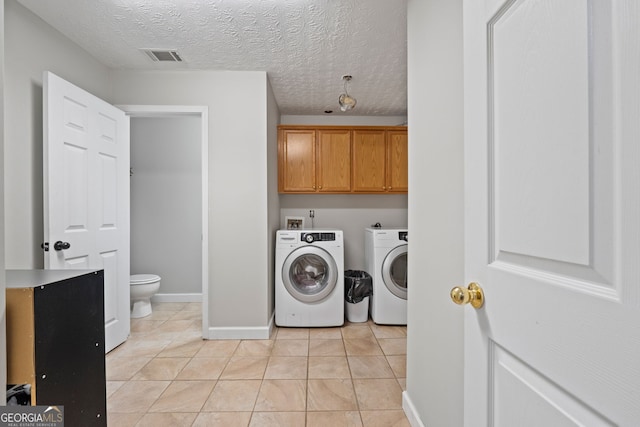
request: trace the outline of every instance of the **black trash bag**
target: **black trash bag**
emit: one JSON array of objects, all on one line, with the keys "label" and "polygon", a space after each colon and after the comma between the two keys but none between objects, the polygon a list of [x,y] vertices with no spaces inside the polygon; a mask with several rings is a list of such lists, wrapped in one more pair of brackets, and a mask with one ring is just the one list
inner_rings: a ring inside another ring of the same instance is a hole
[{"label": "black trash bag", "polygon": [[345,298],[348,303],[360,303],[366,296],[371,296],[373,291],[372,286],[372,278],[366,271],[352,270],[348,270],[344,272],[345,288]]}]

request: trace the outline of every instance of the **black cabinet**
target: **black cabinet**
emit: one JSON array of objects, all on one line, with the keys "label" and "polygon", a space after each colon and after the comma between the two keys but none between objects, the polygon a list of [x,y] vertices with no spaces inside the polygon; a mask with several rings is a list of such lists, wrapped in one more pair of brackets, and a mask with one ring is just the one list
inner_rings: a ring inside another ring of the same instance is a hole
[{"label": "black cabinet", "polygon": [[31,405],[64,405],[65,424],[71,426],[107,426],[104,332],[104,271],[43,270],[7,270],[7,384],[29,384],[31,388]]}]

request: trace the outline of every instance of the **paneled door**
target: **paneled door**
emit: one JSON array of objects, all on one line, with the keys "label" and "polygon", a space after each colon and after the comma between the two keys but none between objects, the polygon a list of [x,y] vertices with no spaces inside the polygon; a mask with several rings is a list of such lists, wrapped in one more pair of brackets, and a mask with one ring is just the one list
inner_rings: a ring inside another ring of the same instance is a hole
[{"label": "paneled door", "polygon": [[44,182],[44,241],[49,243],[45,255],[45,269],[104,269],[105,307],[105,351],[109,351],[126,340],[130,330],[129,305],[129,240],[130,236],[129,205],[129,119],[124,112],[49,72],[44,72],[44,144],[43,174]]},{"label": "paneled door", "polygon": [[465,315],[465,426],[638,426],[640,420],[640,2],[634,0],[464,0],[465,58],[465,225],[467,282],[451,294],[462,303],[480,295],[466,286],[475,281],[484,291],[484,306],[465,306]]}]

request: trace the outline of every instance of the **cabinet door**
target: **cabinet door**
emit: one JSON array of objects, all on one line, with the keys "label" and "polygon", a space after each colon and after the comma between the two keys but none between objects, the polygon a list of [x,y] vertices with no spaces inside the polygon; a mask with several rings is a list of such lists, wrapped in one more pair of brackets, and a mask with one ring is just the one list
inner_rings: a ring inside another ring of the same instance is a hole
[{"label": "cabinet door", "polygon": [[406,130],[400,131],[388,131],[387,134],[387,170],[388,174],[387,179],[387,190],[390,192],[408,192],[408,139]]},{"label": "cabinet door", "polygon": [[106,392],[104,306],[104,270],[72,278],[64,281],[36,287],[34,294],[33,309],[35,325],[35,340],[36,401],[37,405],[60,404],[65,406],[65,424],[69,426],[106,426]]},{"label": "cabinet door", "polygon": [[351,188],[351,132],[348,130],[318,130],[318,190],[321,192],[349,192]]},{"label": "cabinet door", "polygon": [[381,192],[386,191],[386,168],[385,161],[386,157],[385,140],[385,130],[355,130],[353,133],[353,154],[352,158],[353,180],[353,192]]},{"label": "cabinet door", "polygon": [[[84,273],[65,270],[8,270],[6,295],[7,313],[7,384],[31,384],[31,405],[63,405],[65,422],[69,426],[82,426],[103,427],[107,426],[105,365],[104,288],[104,270]],[[8,425],[51,425],[47,423],[24,424],[17,422]]]},{"label": "cabinet door", "polygon": [[281,187],[281,191],[296,192],[312,192],[316,191],[315,148],[315,130],[283,130],[280,149],[281,167],[281,174],[280,179]]}]

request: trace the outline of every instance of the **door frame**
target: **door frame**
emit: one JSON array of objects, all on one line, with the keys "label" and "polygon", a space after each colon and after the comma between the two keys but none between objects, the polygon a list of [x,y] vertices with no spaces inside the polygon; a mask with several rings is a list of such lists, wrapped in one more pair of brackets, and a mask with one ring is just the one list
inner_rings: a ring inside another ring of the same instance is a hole
[{"label": "door frame", "polygon": [[201,248],[202,252],[202,337],[208,339],[209,320],[208,311],[209,304],[208,303],[209,286],[208,273],[209,269],[208,244],[208,208],[209,204],[208,199],[208,183],[209,179],[208,168],[208,106],[155,105],[115,105],[121,109],[131,118],[153,118],[187,116],[195,116],[200,117],[201,129],[201,141],[202,205],[202,244]]}]

